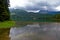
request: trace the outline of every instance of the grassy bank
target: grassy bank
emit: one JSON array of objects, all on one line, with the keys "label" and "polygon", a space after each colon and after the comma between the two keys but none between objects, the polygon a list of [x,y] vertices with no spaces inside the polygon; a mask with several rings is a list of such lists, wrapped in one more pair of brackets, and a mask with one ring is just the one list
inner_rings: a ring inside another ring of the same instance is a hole
[{"label": "grassy bank", "polygon": [[0,22],[0,28],[9,28],[14,26],[15,24],[15,22],[13,21],[7,21],[3,22]]}]

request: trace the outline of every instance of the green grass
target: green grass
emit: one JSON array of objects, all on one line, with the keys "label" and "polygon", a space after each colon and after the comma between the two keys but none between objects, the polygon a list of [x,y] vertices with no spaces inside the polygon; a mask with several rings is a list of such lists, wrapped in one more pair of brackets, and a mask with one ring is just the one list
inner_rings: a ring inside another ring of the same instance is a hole
[{"label": "green grass", "polygon": [[0,28],[9,28],[14,26],[15,24],[15,22],[13,21],[7,21],[3,22],[0,22]]}]

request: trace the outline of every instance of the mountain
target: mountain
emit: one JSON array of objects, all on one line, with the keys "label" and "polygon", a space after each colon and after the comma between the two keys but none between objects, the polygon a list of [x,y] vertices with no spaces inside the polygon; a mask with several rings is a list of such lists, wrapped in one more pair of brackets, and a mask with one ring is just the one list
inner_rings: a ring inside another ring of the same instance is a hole
[{"label": "mountain", "polygon": [[[15,13],[15,15],[11,15],[11,19],[13,20],[22,21],[52,21],[52,20],[54,16],[54,15],[51,14],[55,14],[60,13],[58,10],[58,12],[54,11],[52,11],[42,10],[36,13],[32,12],[28,12],[24,10],[18,9],[11,9],[11,12],[12,14]],[[46,13],[41,13],[44,11]]]},{"label": "mountain", "polygon": [[60,14],[60,11],[48,11],[49,14]]},{"label": "mountain", "polygon": [[23,15],[27,14],[27,11],[19,9],[15,9],[16,16],[18,14],[19,15]]},{"label": "mountain", "polygon": [[60,14],[60,11],[51,11],[45,10],[41,10],[37,13],[44,14]]},{"label": "mountain", "polygon": [[48,10],[41,10],[37,13],[46,14],[48,13]]},{"label": "mountain", "polygon": [[[15,13],[23,15],[30,13],[31,15],[31,13],[36,14],[33,12],[28,12],[22,9],[17,9],[11,8],[10,11],[11,13]],[[60,11],[52,11],[44,10],[40,10],[40,11],[36,13],[41,14],[60,14]]]}]

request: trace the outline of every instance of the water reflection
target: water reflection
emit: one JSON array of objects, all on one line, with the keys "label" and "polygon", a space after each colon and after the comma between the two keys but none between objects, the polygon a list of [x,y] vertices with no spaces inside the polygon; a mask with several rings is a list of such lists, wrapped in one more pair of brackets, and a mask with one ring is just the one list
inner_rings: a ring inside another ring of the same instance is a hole
[{"label": "water reflection", "polygon": [[14,27],[10,29],[10,34],[11,40],[60,40],[60,23],[46,23],[48,24],[44,23],[42,24],[35,24],[27,25],[23,27]]}]

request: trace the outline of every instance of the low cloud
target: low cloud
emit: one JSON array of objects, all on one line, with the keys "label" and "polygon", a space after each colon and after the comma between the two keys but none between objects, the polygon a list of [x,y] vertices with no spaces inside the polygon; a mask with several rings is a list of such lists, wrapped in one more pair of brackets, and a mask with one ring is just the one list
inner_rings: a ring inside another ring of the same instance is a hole
[{"label": "low cloud", "polygon": [[[49,11],[55,11],[56,9],[55,8],[60,5],[60,1],[58,0],[46,0],[40,1],[42,0],[37,0],[33,1],[35,0],[30,0],[30,1],[32,4],[29,3],[29,4],[25,6],[26,10],[46,10],[47,9]],[[45,7],[47,8],[44,8]]]},{"label": "low cloud", "polygon": [[[55,11],[56,9],[55,8],[60,5],[60,0],[25,0],[28,2],[22,7],[21,5],[21,7],[18,5],[21,9],[30,10],[44,10]],[[19,2],[18,4],[20,4]]]}]

